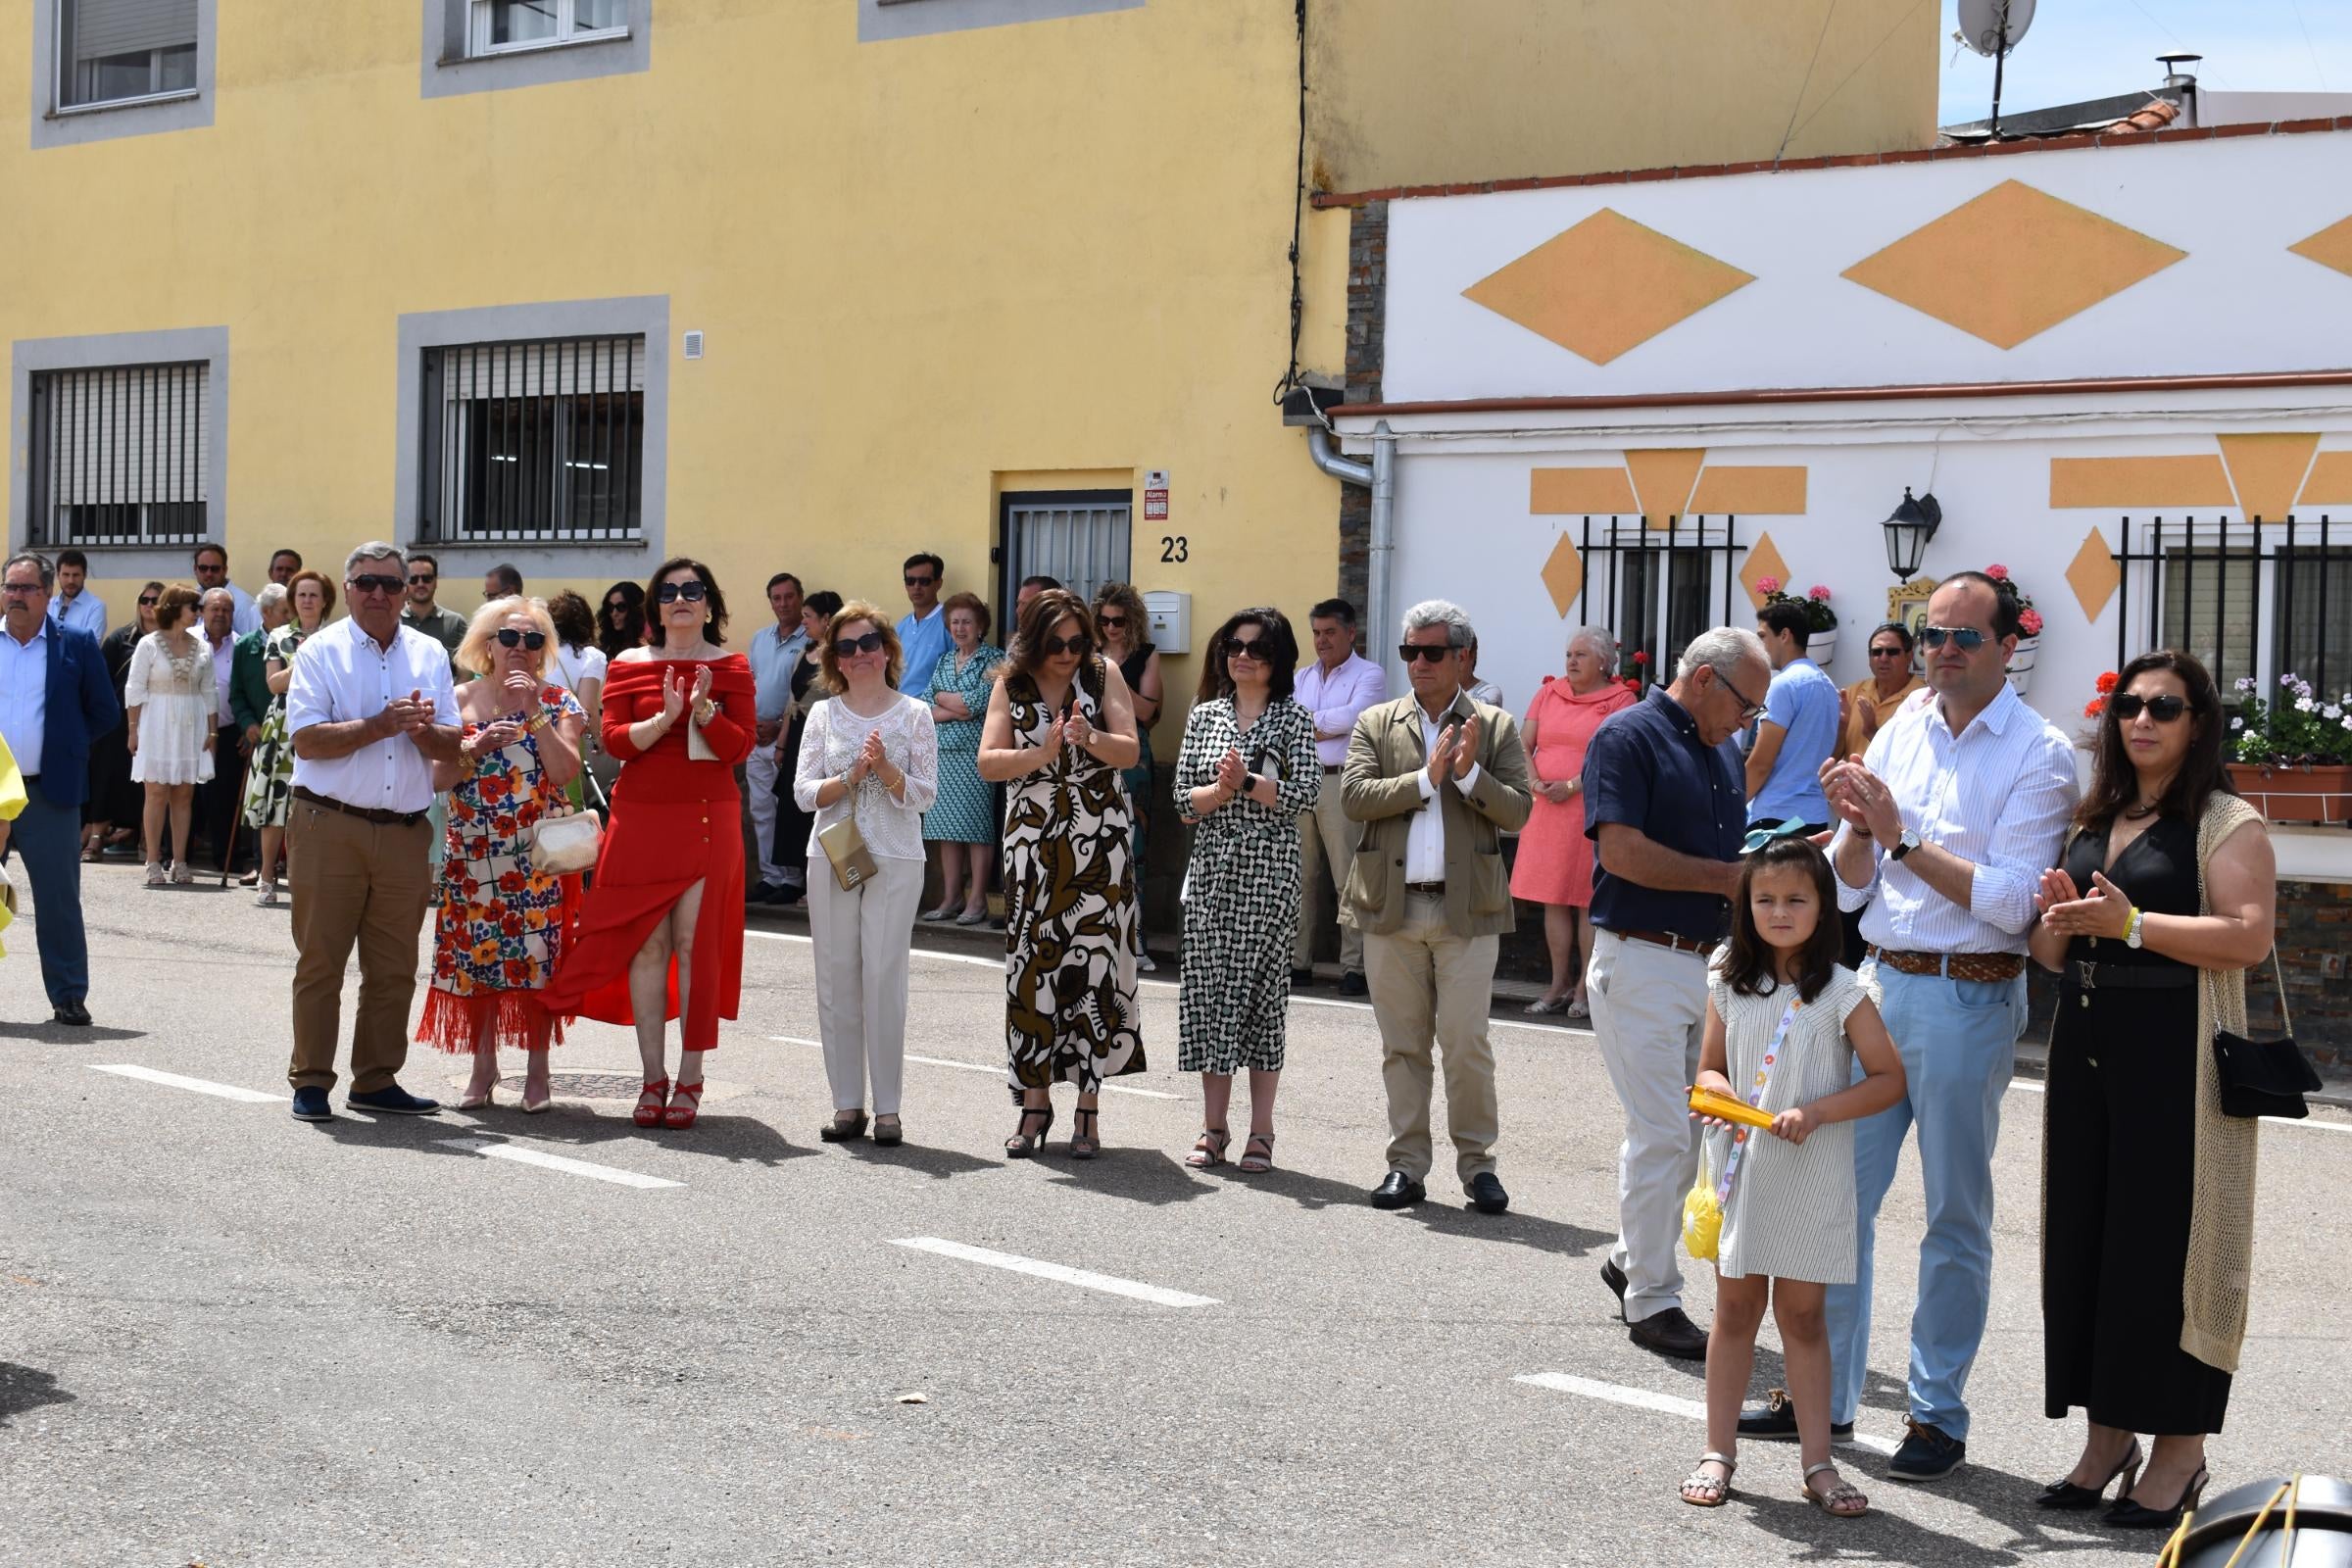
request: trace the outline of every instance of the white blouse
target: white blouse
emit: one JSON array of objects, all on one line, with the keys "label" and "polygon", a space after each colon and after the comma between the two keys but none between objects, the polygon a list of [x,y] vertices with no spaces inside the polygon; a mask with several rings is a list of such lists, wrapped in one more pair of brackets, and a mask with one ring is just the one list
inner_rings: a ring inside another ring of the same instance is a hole
[{"label": "white blouse", "polygon": [[[801,810],[815,812],[808,849],[812,858],[822,854],[814,835],[855,811],[859,833],[873,857],[923,860],[922,815],[932,805],[937,793],[938,756],[934,721],[928,705],[901,694],[874,719],[858,715],[839,697],[821,700],[810,710],[805,726],[794,784],[794,798]],[[905,777],[904,802],[894,799],[877,772],[870,772],[857,789],[820,810],[815,804],[818,791],[826,780],[847,774],[864,745],[868,733],[880,732],[886,758]]]}]

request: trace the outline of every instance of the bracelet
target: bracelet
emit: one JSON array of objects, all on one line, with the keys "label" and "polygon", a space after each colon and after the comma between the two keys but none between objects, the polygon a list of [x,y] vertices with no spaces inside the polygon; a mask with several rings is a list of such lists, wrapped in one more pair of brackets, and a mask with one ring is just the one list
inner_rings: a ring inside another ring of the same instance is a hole
[{"label": "bracelet", "polygon": [[714,700],[707,698],[693,710],[693,716],[696,723],[706,726],[718,711],[718,705]]}]

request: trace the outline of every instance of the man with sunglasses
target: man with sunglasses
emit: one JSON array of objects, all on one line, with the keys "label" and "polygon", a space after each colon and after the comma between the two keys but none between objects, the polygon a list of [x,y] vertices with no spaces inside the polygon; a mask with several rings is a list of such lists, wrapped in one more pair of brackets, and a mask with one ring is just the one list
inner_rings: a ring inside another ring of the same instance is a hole
[{"label": "man with sunglasses", "polygon": [[251,596],[228,578],[228,554],[222,545],[209,543],[198,546],[192,553],[191,567],[199,593],[220,589],[229,594],[232,604],[231,627],[236,635],[245,635],[260,627],[259,612]]},{"label": "man with sunglasses", "polygon": [[1669,1358],[1703,1359],[1708,1338],[1684,1312],[1678,1258],[1682,1204],[1695,1174],[1699,1143],[1688,1111],[1687,1087],[1695,1080],[1705,1018],[1708,957],[1725,933],[1746,817],[1743,782],[1724,743],[1760,715],[1771,665],[1755,633],[1724,625],[1696,636],[1681,654],[1673,682],[1602,720],[1589,744],[1581,777],[1587,834],[1595,847],[1587,994],[1598,1049],[1626,1120],[1620,1158],[1620,1235],[1599,1269],[1635,1344]]},{"label": "man with sunglasses", "polygon": [[[746,654],[754,676],[756,704],[756,743],[746,762],[746,802],[756,841],[756,878],[748,878],[747,905],[798,903],[806,895],[802,863],[773,863],[778,777],[783,765],[777,755],[777,743],[784,733],[793,700],[792,679],[808,649],[808,638],[803,622],[804,588],[798,576],[782,570],[769,578],[765,589],[775,621],[754,633]],[[787,844],[788,852],[803,847]]]},{"label": "man with sunglasses", "polygon": [[906,559],[903,565],[903,583],[912,611],[896,627],[902,650],[904,692],[917,701],[930,702],[933,668],[951,644],[946,612],[940,602],[945,564],[934,554],[920,553]]},{"label": "man with sunglasses", "polygon": [[[1908,1085],[1905,1101],[1857,1124],[1855,1142],[1859,1257],[1855,1281],[1827,1291],[1834,1427],[1852,1424],[1867,1373],[1876,1215],[1893,1180],[1905,1136],[1916,1123],[1928,1222],[1920,1252],[1910,1339],[1907,1433],[1887,1471],[1904,1482],[1940,1480],[1964,1460],[1971,1416],[1963,1392],[1986,1323],[1992,1254],[1993,1154],[2017,1039],[2028,1017],[2024,959],[2040,874],[2055,861],[2079,794],[2073,743],[2015,694],[2004,674],[2020,626],[2015,596],[1984,574],[1966,570],[1944,580],[1932,595],[1921,642],[1932,699],[1908,704],[1884,722],[1863,757],[1832,760],[1823,770],[1827,800],[1841,825],[1832,848],[1841,909],[1860,909],[1866,975],[1883,993],[1881,1011],[1901,1054]],[[1784,1403],[1743,1414],[1743,1434],[1792,1436],[1793,1415]]]},{"label": "man with sunglasses", "polygon": [[438,569],[435,557],[420,552],[406,561],[405,602],[399,619],[403,626],[418,631],[440,643],[452,659],[468,631],[467,619],[436,605]]}]

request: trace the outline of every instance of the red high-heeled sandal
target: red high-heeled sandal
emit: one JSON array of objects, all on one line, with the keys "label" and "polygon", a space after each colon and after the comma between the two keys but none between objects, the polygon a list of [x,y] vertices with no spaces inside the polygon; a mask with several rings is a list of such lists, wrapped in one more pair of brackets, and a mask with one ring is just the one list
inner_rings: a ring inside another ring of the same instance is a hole
[{"label": "red high-heeled sandal", "polygon": [[662,1125],[671,1085],[669,1078],[646,1082],[633,1112],[633,1122],[642,1129]]},{"label": "red high-heeled sandal", "polygon": [[691,1084],[680,1082],[674,1086],[670,1102],[664,1113],[664,1126],[671,1130],[685,1130],[694,1126],[699,1110],[699,1103],[705,1085],[699,1081]]}]

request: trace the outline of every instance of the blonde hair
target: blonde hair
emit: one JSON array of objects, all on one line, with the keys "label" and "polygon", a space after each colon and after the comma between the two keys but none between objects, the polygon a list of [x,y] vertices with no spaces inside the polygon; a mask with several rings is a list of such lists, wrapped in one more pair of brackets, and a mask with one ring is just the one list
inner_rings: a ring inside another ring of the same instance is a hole
[{"label": "blonde hair", "polygon": [[555,661],[559,640],[551,616],[543,601],[511,594],[484,604],[471,617],[465,637],[454,654],[454,662],[463,669],[477,675],[488,674],[490,642],[506,620],[516,615],[526,615],[546,639],[539,653],[538,676],[544,678]]},{"label": "blonde hair", "polygon": [[894,624],[878,607],[861,599],[846,602],[828,620],[818,651],[821,680],[828,690],[838,693],[846,690],[839,667],[834,646],[841,629],[858,620],[868,620],[882,637],[886,658],[886,683],[894,689],[899,688],[905,671],[902,646],[896,634]]}]

